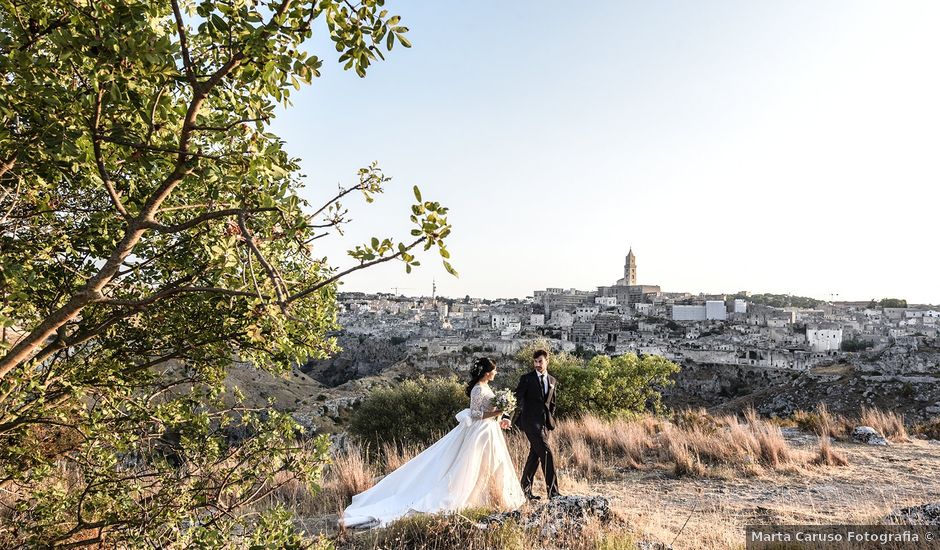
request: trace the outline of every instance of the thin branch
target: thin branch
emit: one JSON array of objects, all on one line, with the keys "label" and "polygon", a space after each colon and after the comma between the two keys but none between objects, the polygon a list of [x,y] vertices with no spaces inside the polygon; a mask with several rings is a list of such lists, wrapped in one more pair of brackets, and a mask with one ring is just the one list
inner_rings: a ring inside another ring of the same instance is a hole
[{"label": "thin branch", "polygon": [[167,289],[160,291],[140,300],[104,299],[98,301],[97,304],[136,308],[144,307],[157,301],[177,294],[192,293],[202,293],[232,296],[257,297],[257,295],[252,292],[213,287],[193,286],[182,286]]},{"label": "thin branch", "polygon": [[191,84],[195,86],[197,82],[193,67],[193,64],[190,56],[184,24],[178,1],[179,0],[171,0],[171,3],[173,11],[180,43],[184,68],[188,79]]},{"label": "thin branch", "polygon": [[183,155],[187,157],[201,158],[205,158],[219,161],[223,160],[223,156],[205,154],[198,152],[191,152],[187,150],[167,148],[168,147],[157,147],[142,143],[123,140],[103,135],[96,135],[100,139],[107,142],[130,147],[141,150],[169,153],[177,155]]},{"label": "thin branch", "polygon": [[[21,52],[25,52],[41,38],[56,29],[64,26],[68,20],[68,17],[62,17],[51,22],[44,29],[36,29],[34,33],[32,28],[24,29],[28,31],[30,35],[27,41],[19,47]],[[31,19],[30,24],[32,25],[33,21]]]},{"label": "thin branch", "polygon": [[145,139],[146,145],[150,145],[151,140],[155,127],[155,123],[156,111],[163,94],[166,88],[166,84],[162,84],[152,104],[147,135]]},{"label": "thin branch", "polygon": [[423,242],[426,241],[427,237],[421,237],[403,249],[392,255],[376,259],[372,261],[366,262],[343,271],[327,279],[293,295],[288,298],[287,302],[290,303],[311,294],[324,287],[335,282],[349,274],[359,270],[392,260],[401,256]]},{"label": "thin branch", "polygon": [[225,132],[240,124],[261,121],[266,122],[270,119],[266,116],[265,117],[241,119],[233,122],[225,126],[213,126],[199,125],[193,126],[193,130],[208,131],[218,131]]},{"label": "thin branch", "polygon": [[312,219],[316,217],[330,206],[338,201],[348,194],[354,191],[364,189],[364,184],[358,184],[348,189],[341,189],[339,193],[334,197],[327,202],[310,217]]},{"label": "thin branch", "polygon": [[263,207],[259,208],[235,208],[205,213],[187,221],[179,224],[171,225],[165,225],[150,221],[141,222],[143,227],[163,233],[177,233],[189,229],[207,221],[224,217],[249,213],[280,211],[279,207]]},{"label": "thin branch", "polygon": [[119,214],[126,219],[130,217],[122,202],[120,196],[113,185],[104,162],[99,137],[99,126],[101,115],[104,92],[103,88],[99,87],[95,102],[95,109],[90,123],[92,136],[93,147],[96,165],[100,176],[111,200]]},{"label": "thin branch", "polygon": [[12,169],[15,163],[16,159],[16,154],[14,153],[0,164],[0,178],[2,178],[8,171]]},{"label": "thin branch", "polygon": [[253,236],[247,227],[244,214],[240,213],[237,218],[239,227],[243,237],[249,248],[256,256],[272,282],[275,292],[277,301],[282,310],[286,313],[286,302],[285,300],[286,288],[281,277],[274,267],[268,262],[254,242]]}]

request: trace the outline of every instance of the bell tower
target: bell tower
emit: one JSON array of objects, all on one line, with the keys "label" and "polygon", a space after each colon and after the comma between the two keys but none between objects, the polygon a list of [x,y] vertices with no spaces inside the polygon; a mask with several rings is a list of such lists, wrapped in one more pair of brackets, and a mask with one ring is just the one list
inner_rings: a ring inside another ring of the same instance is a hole
[{"label": "bell tower", "polygon": [[636,259],[632,251],[632,247],[631,247],[625,260],[623,284],[627,286],[637,285],[636,268]]}]

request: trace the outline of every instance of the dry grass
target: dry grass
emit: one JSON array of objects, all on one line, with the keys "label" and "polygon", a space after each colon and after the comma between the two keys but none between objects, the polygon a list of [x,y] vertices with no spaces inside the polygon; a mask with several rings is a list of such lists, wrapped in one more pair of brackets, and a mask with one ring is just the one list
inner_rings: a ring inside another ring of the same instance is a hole
[{"label": "dry grass", "polygon": [[351,501],[353,496],[372,487],[379,476],[379,469],[370,459],[369,454],[356,446],[351,446],[343,451],[334,454],[330,463],[325,469],[320,489],[314,494],[301,481],[291,481],[283,485],[274,496],[278,502],[284,505],[296,515],[301,517],[320,516],[326,514],[341,514]]},{"label": "dry grass", "polygon": [[344,451],[334,456],[332,463],[329,467],[329,481],[333,483],[338,493],[351,500],[352,496],[371,488],[374,484],[377,472],[357,446],[351,446]]},{"label": "dry grass", "polygon": [[885,411],[875,408],[870,408],[863,406],[859,420],[860,424],[872,427],[889,440],[895,442],[909,442],[910,438],[905,426],[903,416],[898,413],[891,411]]},{"label": "dry grass", "polygon": [[853,428],[862,425],[871,427],[891,441],[898,443],[910,442],[910,437],[906,428],[903,415],[892,411],[886,411],[876,408],[862,407],[859,416],[853,419],[840,415],[832,414],[824,403],[820,403],[815,410],[810,412],[799,410],[794,413],[793,419],[798,427],[805,431],[843,441],[850,440]]},{"label": "dry grass", "polygon": [[804,431],[841,440],[849,438],[853,427],[852,423],[846,418],[840,415],[833,415],[824,403],[820,403],[817,407],[815,411],[810,412],[799,410],[794,413],[793,418],[799,428]]},{"label": "dry grass", "polygon": [[423,450],[420,446],[414,445],[391,443],[393,444],[385,444],[382,448],[381,454],[384,458],[384,473],[387,474],[395,470],[403,464],[409,461]]},{"label": "dry grass", "polygon": [[531,548],[563,548],[567,550],[624,550],[636,547],[634,535],[627,530],[627,525],[618,513],[608,524],[592,518],[584,521],[580,529],[562,530],[556,533],[542,534],[538,527],[525,529],[511,521],[485,529],[479,529],[477,522],[492,512],[488,509],[470,509],[458,514],[409,516],[395,522],[386,528],[363,532],[345,532],[336,539],[338,549],[375,550],[397,548],[407,548],[411,550],[448,550],[456,548],[463,550],[488,550],[492,549],[519,550]]},{"label": "dry grass", "polygon": [[940,440],[940,417],[935,417],[927,421],[915,424],[912,428],[912,433],[916,435],[927,439]]},{"label": "dry grass", "polygon": [[822,466],[835,466],[840,467],[849,465],[848,460],[843,453],[835,449],[832,445],[831,438],[826,435],[819,437],[819,447],[818,452],[813,461],[814,464]]},{"label": "dry grass", "polygon": [[768,471],[794,472],[813,465],[812,456],[802,451],[794,450],[785,439],[779,427],[771,421],[760,419],[754,410],[746,411],[743,418],[732,415],[713,417],[702,409],[678,411],[669,420],[648,415],[632,419],[603,420],[595,416],[561,422],[555,433],[557,463],[563,468],[586,479],[605,479],[625,470],[668,469],[681,476],[725,476],[735,472],[751,476],[763,474]]}]

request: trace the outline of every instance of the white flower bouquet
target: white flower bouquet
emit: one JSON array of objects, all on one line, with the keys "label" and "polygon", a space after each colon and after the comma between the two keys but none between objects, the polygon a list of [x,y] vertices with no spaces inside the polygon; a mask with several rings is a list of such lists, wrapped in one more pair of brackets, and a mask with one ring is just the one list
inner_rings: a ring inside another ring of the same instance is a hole
[{"label": "white flower bouquet", "polygon": [[493,403],[496,408],[508,414],[514,410],[516,406],[516,397],[512,391],[508,389],[504,389],[496,391]]}]

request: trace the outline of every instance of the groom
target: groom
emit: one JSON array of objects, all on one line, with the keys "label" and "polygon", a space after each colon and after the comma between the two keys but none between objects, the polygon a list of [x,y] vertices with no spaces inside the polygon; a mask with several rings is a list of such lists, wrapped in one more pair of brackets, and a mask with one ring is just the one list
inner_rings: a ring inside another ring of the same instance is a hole
[{"label": "groom", "polygon": [[547,351],[540,349],[533,352],[533,370],[521,376],[515,391],[518,411],[516,425],[524,431],[530,443],[530,450],[522,475],[521,484],[526,497],[531,500],[538,500],[531,492],[535,471],[541,466],[550,498],[561,495],[558,491],[552,451],[547,440],[548,431],[555,428],[554,416],[556,379],[547,373],[549,359]]}]

